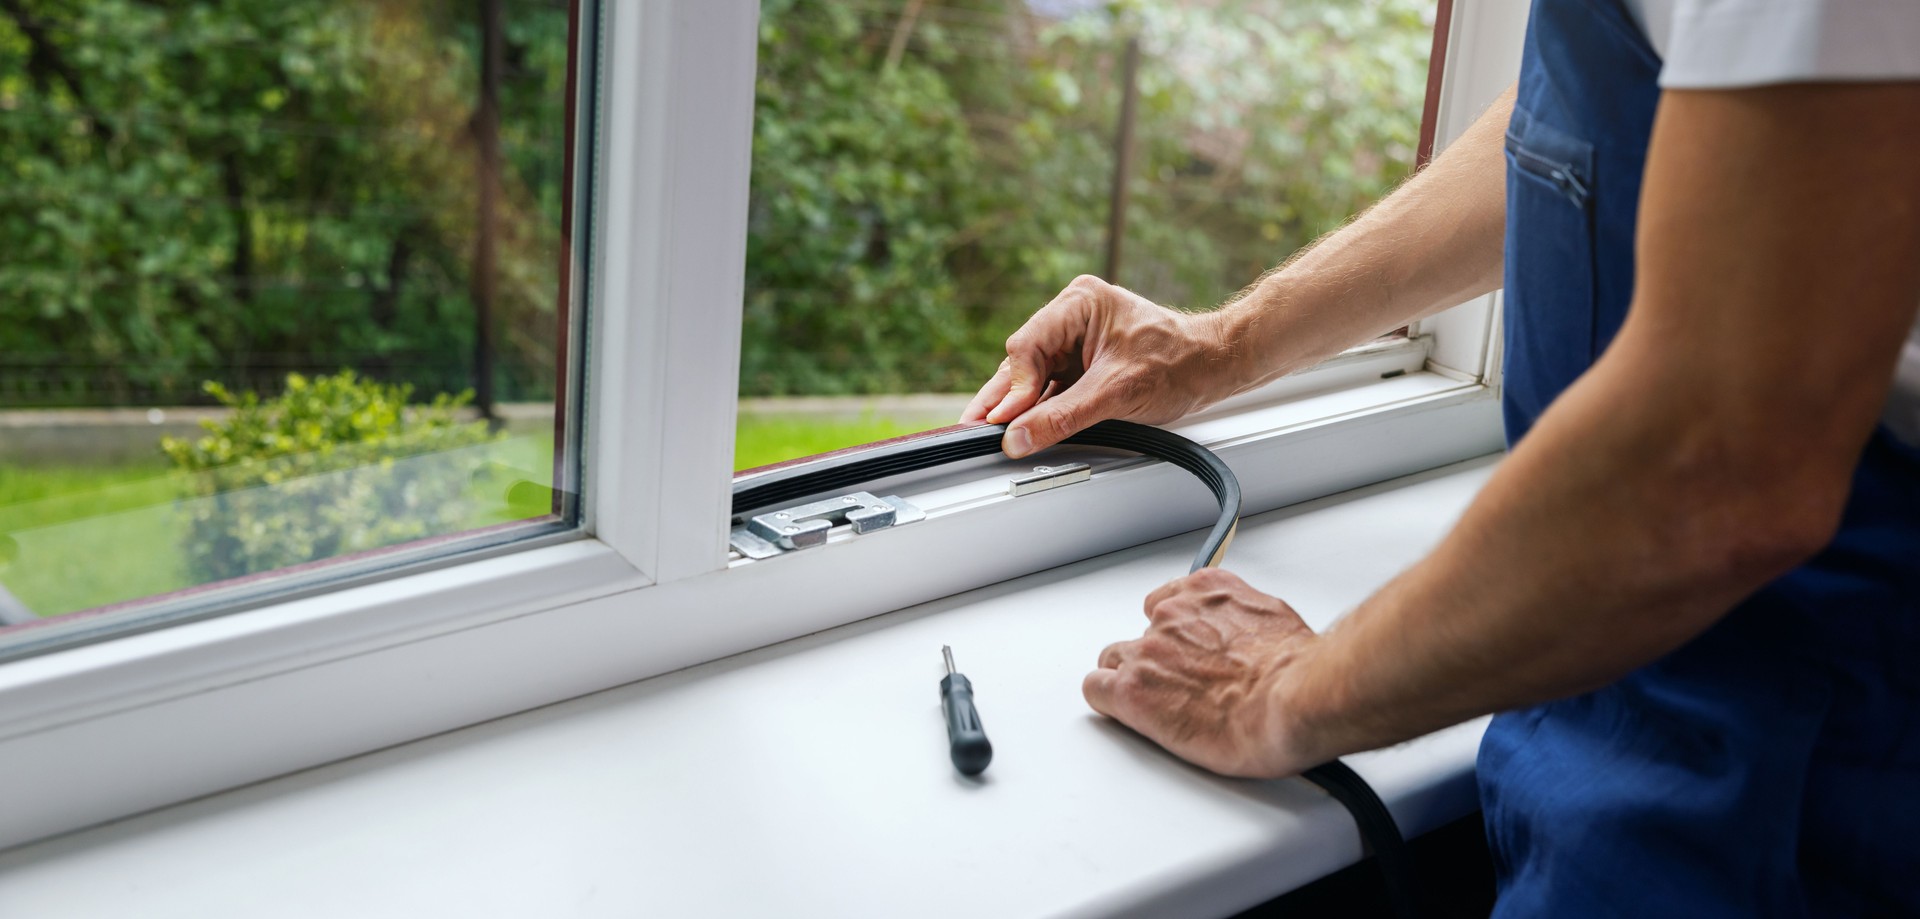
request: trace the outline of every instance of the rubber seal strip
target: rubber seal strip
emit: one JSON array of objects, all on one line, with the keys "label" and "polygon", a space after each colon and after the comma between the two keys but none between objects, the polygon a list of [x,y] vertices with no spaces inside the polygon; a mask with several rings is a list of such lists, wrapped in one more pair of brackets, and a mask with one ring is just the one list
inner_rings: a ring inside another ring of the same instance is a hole
[{"label": "rubber seal strip", "polygon": [[[817,461],[784,466],[737,479],[734,486],[732,512],[736,517],[750,511],[891,476],[998,453],[1006,426],[985,424],[946,429],[838,454]],[[1067,444],[1118,449],[1169,462],[1206,483],[1220,504],[1220,516],[1195,557],[1190,572],[1220,564],[1236,530],[1242,502],[1241,488],[1231,469],[1208,449],[1186,438],[1157,428],[1109,419],[1066,438]],[[1302,777],[1318,786],[1347,809],[1358,827],[1363,846],[1374,858],[1383,875],[1383,888],[1395,916],[1410,919],[1418,914],[1409,847],[1387,807],[1374,790],[1351,768],[1338,759],[1305,771]]]},{"label": "rubber seal strip", "polygon": [[[877,445],[871,449],[836,455],[825,461],[782,467],[735,481],[732,507],[735,517],[763,507],[791,504],[812,495],[848,488],[880,478],[999,453],[1004,425],[981,425],[951,429]],[[1171,462],[1202,480],[1220,501],[1222,513],[1191,570],[1217,565],[1236,529],[1241,501],[1240,486],[1230,469],[1211,452],[1187,439],[1153,427],[1118,421],[1098,423],[1066,439],[1065,443],[1123,450]]]}]

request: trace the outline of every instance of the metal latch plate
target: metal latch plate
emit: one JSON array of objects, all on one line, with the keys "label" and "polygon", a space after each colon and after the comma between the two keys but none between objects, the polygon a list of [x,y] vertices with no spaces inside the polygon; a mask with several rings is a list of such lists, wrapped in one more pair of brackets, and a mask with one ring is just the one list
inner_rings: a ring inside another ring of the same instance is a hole
[{"label": "metal latch plate", "polygon": [[1008,492],[1011,496],[1018,497],[1088,480],[1091,474],[1091,468],[1085,463],[1071,463],[1058,466],[1036,466],[1033,472],[1009,479]]}]

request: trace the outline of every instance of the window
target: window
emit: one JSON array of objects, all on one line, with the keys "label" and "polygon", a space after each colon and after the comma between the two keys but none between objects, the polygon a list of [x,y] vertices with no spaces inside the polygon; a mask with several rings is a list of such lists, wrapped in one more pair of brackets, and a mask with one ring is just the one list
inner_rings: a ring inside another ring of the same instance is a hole
[{"label": "window", "polygon": [[570,82],[576,66],[568,3],[542,0],[344,4],[312,0],[210,4],[22,3],[0,10],[0,158],[10,172],[0,209],[0,541],[0,657],[219,610],[306,586],[571,528],[575,451],[565,436],[569,362]]},{"label": "window", "polygon": [[[764,561],[730,558],[727,543],[748,252],[759,4],[750,0],[635,0],[574,7],[574,175],[561,202],[576,202],[560,251],[568,320],[577,330],[555,344],[554,365],[578,376],[553,427],[579,449],[578,491],[561,472],[557,492],[579,494],[577,529],[248,601],[245,608],[0,662],[0,761],[19,774],[61,776],[30,795],[0,795],[0,846],[11,845],[671,671],[1204,524],[1212,511],[1182,496],[1184,472],[1108,458],[1090,482],[1015,500],[1006,494],[1004,460],[881,484],[929,512],[926,521]],[[1495,296],[1424,321],[1404,340],[1361,350],[1179,426],[1241,469],[1249,514],[1497,450]],[[1459,133],[1516,74],[1523,0],[1493,0],[1453,8],[1433,126],[1441,144]],[[446,18],[445,47],[471,41],[477,25]],[[556,125],[528,132],[528,143],[555,142]],[[507,10],[561,8],[531,0],[504,0]],[[1010,551],[1006,533],[1048,532]],[[477,5],[419,6],[469,18]],[[981,5],[926,1],[925,11]],[[508,47],[525,40],[509,15]],[[21,130],[0,109],[0,132]],[[18,32],[3,52],[21,55]]]},{"label": "window", "polygon": [[746,468],[950,423],[1000,361],[1006,336],[1077,274],[1096,274],[1168,306],[1206,308],[1221,303],[1292,252],[1336,226],[1411,174],[1419,147],[1436,8],[1433,0],[1152,0],[1127,4],[1098,0],[767,0],[761,10],[753,161],[736,467]]}]

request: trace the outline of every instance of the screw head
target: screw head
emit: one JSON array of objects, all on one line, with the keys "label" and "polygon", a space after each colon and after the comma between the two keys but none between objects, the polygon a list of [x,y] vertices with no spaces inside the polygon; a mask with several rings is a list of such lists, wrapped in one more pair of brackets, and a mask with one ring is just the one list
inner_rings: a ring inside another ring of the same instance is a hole
[{"label": "screw head", "polygon": [[790,515],[784,512],[781,512],[774,515],[776,519],[788,519]]},{"label": "screw head", "polygon": [[783,533],[792,534],[799,532],[799,528],[795,526],[788,526],[783,529]]},{"label": "screw head", "polygon": [[1034,471],[1037,473],[1047,473],[1053,471],[1052,467],[1043,465],[1034,467]]},{"label": "screw head", "polygon": [[843,498],[844,503],[851,504],[855,504],[859,503],[859,499],[852,496],[847,496]]}]

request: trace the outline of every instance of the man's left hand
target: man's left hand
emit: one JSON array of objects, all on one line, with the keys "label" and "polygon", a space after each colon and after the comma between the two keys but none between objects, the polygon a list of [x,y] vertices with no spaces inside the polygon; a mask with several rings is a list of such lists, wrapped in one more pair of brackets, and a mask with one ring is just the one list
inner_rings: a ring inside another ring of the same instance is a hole
[{"label": "man's left hand", "polygon": [[1290,776],[1319,763],[1298,717],[1280,702],[1288,671],[1319,639],[1286,602],[1256,591],[1233,573],[1211,567],[1168,583],[1146,597],[1145,611],[1150,624],[1142,638],[1110,644],[1100,655],[1097,669],[1084,679],[1083,693],[1093,709],[1119,721],[1186,760],[1224,775],[1265,778]]}]

